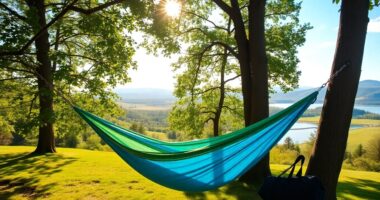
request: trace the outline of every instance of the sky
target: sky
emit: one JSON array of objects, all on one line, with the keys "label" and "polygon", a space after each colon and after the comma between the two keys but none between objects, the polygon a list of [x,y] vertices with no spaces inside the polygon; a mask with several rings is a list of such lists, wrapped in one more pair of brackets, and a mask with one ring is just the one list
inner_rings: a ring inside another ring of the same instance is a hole
[{"label": "sky", "polygon": [[[305,0],[302,4],[302,8],[300,14],[300,22],[309,23],[314,27],[307,32],[305,44],[299,50],[298,57],[300,61],[297,68],[302,72],[299,82],[300,87],[317,87],[327,80],[330,74],[334,54],[339,22],[339,11],[340,5],[334,4],[330,1],[325,1]],[[168,58],[161,56],[156,56],[149,54],[143,49],[138,49],[134,58],[138,62],[138,66],[137,70],[129,70],[129,74],[132,80],[129,84],[117,86],[120,88],[156,88],[174,90],[175,76],[170,64],[175,61],[175,56]],[[361,80],[380,80],[380,64],[379,60],[380,54],[380,8],[378,7],[369,12],[370,21],[368,27],[362,67]]]}]

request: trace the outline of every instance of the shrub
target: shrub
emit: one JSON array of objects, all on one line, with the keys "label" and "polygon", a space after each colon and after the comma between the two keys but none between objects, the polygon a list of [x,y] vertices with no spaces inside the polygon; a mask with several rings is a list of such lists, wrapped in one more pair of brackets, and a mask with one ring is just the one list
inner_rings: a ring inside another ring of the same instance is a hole
[{"label": "shrub", "polygon": [[380,163],[377,162],[367,158],[361,157],[357,158],[352,161],[352,166],[356,169],[368,171],[374,171],[379,172],[380,170]]},{"label": "shrub", "polygon": [[299,154],[296,150],[290,150],[285,148],[279,147],[281,146],[277,146],[273,148],[270,153],[270,163],[275,164],[284,164],[289,165],[287,164],[292,164]]},{"label": "shrub", "polygon": [[367,148],[367,153],[369,158],[375,161],[380,162],[380,137],[378,134],[378,136],[374,138],[368,143]]}]

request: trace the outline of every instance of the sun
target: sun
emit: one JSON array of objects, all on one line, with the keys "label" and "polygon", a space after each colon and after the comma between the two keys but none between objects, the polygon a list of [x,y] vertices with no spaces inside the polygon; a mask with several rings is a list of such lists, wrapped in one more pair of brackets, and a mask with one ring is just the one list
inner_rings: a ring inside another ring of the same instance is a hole
[{"label": "sun", "polygon": [[174,18],[179,16],[181,11],[181,5],[179,1],[175,0],[167,0],[165,4],[165,10],[167,15]]}]

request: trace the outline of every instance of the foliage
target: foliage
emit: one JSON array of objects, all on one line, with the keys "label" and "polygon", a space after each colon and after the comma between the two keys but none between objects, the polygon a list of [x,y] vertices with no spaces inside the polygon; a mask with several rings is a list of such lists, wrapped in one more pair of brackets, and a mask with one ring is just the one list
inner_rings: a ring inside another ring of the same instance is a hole
[{"label": "foliage", "polygon": [[373,136],[372,140],[369,141],[367,147],[367,151],[368,157],[377,162],[380,162],[380,135],[376,135],[378,136]]},{"label": "foliage", "polygon": [[[370,6],[369,4],[369,9],[371,10],[375,7],[376,7],[380,6],[380,0],[370,0],[369,2]],[[340,3],[340,0],[333,0],[332,2],[337,4]]]},{"label": "foliage", "polygon": [[[74,96],[74,102],[83,107],[95,106],[95,104],[84,106],[80,103],[96,101],[106,107],[110,105],[110,100],[116,99],[111,89],[118,84],[124,84],[129,81],[127,70],[136,67],[136,63],[131,59],[135,51],[136,43],[132,37],[132,33],[149,29],[152,25],[149,20],[153,17],[149,11],[155,6],[153,1],[88,1],[81,0],[72,2],[64,1],[41,1],[45,4],[43,10],[37,7],[38,1],[6,1],[0,5],[0,76],[8,85],[21,86],[16,90],[9,90],[11,95],[4,96],[5,101],[12,102],[16,97],[17,102],[29,104],[29,109],[17,109],[10,111],[11,123],[14,129],[13,135],[15,143],[29,143],[28,137],[35,138],[38,128],[56,122],[55,131],[58,131],[56,141],[58,145],[77,146],[81,141],[85,141],[92,135],[87,131],[81,129],[83,125],[66,124],[76,119],[74,112],[66,112],[67,107],[62,105],[64,100],[61,96]],[[53,96],[55,113],[49,105],[39,103],[43,97],[47,98]],[[39,42],[33,40],[33,38],[44,38],[48,39],[48,44],[38,47]],[[42,34],[37,37],[33,35],[46,27],[48,35]],[[43,28],[41,24],[44,19],[52,24]],[[113,110],[115,106],[109,108],[109,114],[114,114]],[[48,136],[47,132],[38,134]],[[0,85],[0,92],[5,91]],[[36,46],[30,45],[34,42]],[[42,63],[41,59],[47,61]],[[89,109],[95,111],[100,109]],[[0,105],[4,104],[0,100]],[[55,90],[53,95],[53,86]],[[54,132],[50,131],[50,135]]]},{"label": "foliage", "polygon": [[[352,117],[356,119],[378,119],[376,120],[380,119],[380,114],[373,113],[363,110],[354,108],[352,113]],[[316,107],[318,108],[310,109],[306,110],[304,114],[303,113],[303,117],[311,117],[320,116],[322,109],[322,107]],[[275,110],[277,110],[276,108]]]},{"label": "foliage", "polygon": [[[243,104],[241,98],[241,88],[236,83],[241,74],[239,66],[237,42],[235,36],[236,27],[234,27],[231,17],[219,9],[213,2],[192,1],[183,5],[181,20],[175,27],[178,33],[174,39],[183,41],[188,44],[184,55],[179,57],[177,62],[172,66],[178,71],[175,95],[178,99],[170,114],[169,122],[172,129],[183,132],[199,138],[203,133],[217,135],[221,132],[232,131],[243,125]],[[285,92],[297,86],[300,73],[295,69],[299,61],[296,56],[297,48],[304,43],[306,31],[312,27],[308,24],[301,24],[298,19],[300,4],[293,1],[269,1],[266,10],[266,40],[270,82],[270,87],[280,86]],[[248,28],[248,1],[238,2],[242,5],[241,10],[247,32],[254,31]],[[212,131],[206,129],[212,125],[214,126]],[[232,122],[227,124],[224,122]]]},{"label": "foliage", "polygon": [[[0,164],[2,167],[0,171],[0,180],[3,186],[0,192],[0,199],[28,199],[32,198],[41,199],[153,199],[208,199],[212,200],[221,199],[259,199],[257,187],[250,187],[244,184],[238,182],[234,182],[228,185],[222,187],[217,190],[200,193],[189,193],[168,189],[153,182],[140,175],[128,165],[123,162],[115,153],[65,148],[58,148],[59,153],[42,156],[28,157],[27,155],[34,147],[20,147],[0,146]],[[380,173],[348,170],[342,169],[340,177],[337,192],[338,197],[345,199],[376,199],[380,194]],[[290,165],[278,165],[272,164],[271,169],[276,176]],[[18,161],[10,161],[18,158]],[[128,192],[125,192],[127,187]]]},{"label": "foliage", "polygon": [[270,163],[273,164],[284,164],[288,165],[293,164],[298,155],[301,153],[295,150],[284,148],[286,146],[280,145],[276,145],[270,152]]},{"label": "foliage", "polygon": [[295,145],[293,141],[290,137],[286,137],[284,141],[283,147],[286,149],[293,150],[295,149]]},{"label": "foliage", "polygon": [[145,133],[145,129],[143,125],[140,123],[141,124],[133,123],[132,124],[129,129],[137,132],[143,134]]},{"label": "foliage", "polygon": [[0,116],[0,145],[8,145],[12,143],[13,136],[12,135],[13,128],[12,126],[8,124],[8,122],[4,120],[2,116]]},{"label": "foliage", "polygon": [[359,144],[355,150],[353,151],[352,155],[354,158],[363,156],[365,153],[365,151],[362,144]]},{"label": "foliage", "polygon": [[377,162],[371,159],[364,157],[357,157],[359,158],[354,158],[351,160],[348,159],[344,160],[343,167],[343,168],[347,169],[360,170],[367,171],[371,171],[380,172],[380,166],[379,162]]}]

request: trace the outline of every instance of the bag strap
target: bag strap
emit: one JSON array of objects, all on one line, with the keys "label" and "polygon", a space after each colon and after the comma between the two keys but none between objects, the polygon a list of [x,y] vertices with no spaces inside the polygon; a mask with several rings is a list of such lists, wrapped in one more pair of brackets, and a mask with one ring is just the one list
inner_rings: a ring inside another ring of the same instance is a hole
[{"label": "bag strap", "polygon": [[291,178],[293,175],[295,168],[296,164],[300,161],[301,161],[301,166],[299,170],[296,175],[297,177],[301,177],[302,175],[302,167],[304,163],[305,157],[303,155],[299,155],[293,164],[288,168],[283,171],[278,177],[280,177],[284,174],[290,169],[292,170],[290,172],[288,178]]}]

